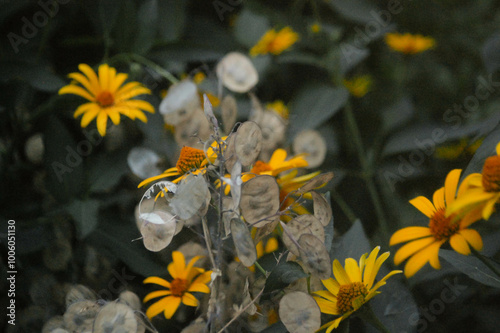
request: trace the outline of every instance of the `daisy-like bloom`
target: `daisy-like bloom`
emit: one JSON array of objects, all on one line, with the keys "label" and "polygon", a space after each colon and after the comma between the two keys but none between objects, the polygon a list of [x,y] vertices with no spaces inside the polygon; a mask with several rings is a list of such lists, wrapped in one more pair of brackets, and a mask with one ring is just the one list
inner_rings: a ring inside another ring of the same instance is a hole
[{"label": "daisy-like bloom", "polygon": [[290,118],[289,117],[289,111],[288,107],[284,104],[284,102],[280,100],[279,100],[274,101],[274,102],[266,104],[266,108],[271,110],[278,114],[281,118],[286,119]]},{"label": "daisy-like bloom", "polygon": [[370,75],[365,75],[357,77],[356,77],[350,80],[344,79],[343,82],[344,85],[349,91],[352,95],[359,98],[364,96],[370,89],[371,88],[372,80]]},{"label": "daisy-like bloom", "polygon": [[145,284],[154,283],[167,289],[150,292],[144,299],[143,302],[147,302],[152,299],[165,296],[148,307],[146,314],[150,319],[163,312],[166,319],[170,319],[174,314],[178,308],[181,302],[186,305],[196,307],[199,303],[197,299],[190,293],[194,292],[209,293],[211,289],[206,285],[211,279],[211,275],[212,271],[205,271],[204,269],[192,266],[203,256],[197,256],[191,259],[187,265],[183,254],[177,250],[172,253],[173,261],[167,267],[169,273],[173,279],[171,282],[159,277],[148,277],[142,282]]},{"label": "daisy-like bloom", "polygon": [[455,160],[463,156],[470,157],[474,154],[481,144],[483,140],[481,139],[475,141],[471,143],[466,138],[462,138],[458,143],[451,144],[443,146],[437,147],[434,154],[437,158],[447,160]]},{"label": "daisy-like bloom", "polygon": [[500,143],[497,143],[496,150],[497,155],[491,156],[486,159],[483,166],[482,173],[473,173],[466,177],[463,182],[467,187],[466,191],[458,197],[456,201],[448,207],[447,215],[457,214],[462,215],[465,213],[479,209],[482,213],[482,218],[488,220],[495,209],[495,205],[500,199]]},{"label": "daisy-like bloom", "polygon": [[457,193],[457,188],[461,170],[456,168],[447,175],[444,186],[434,192],[433,202],[422,196],[413,199],[409,202],[430,219],[428,227],[414,226],[404,228],[395,232],[390,239],[390,245],[408,242],[396,252],[394,261],[397,266],[406,259],[410,258],[406,264],[404,270],[406,277],[411,277],[428,262],[435,270],[440,268],[438,253],[441,246],[448,241],[453,249],[460,254],[467,255],[471,253],[470,245],[477,251],[481,250],[483,245],[481,237],[477,231],[467,228],[473,223],[479,220],[481,211],[477,209],[457,219],[454,215],[446,216],[446,207],[455,203],[456,195],[460,197],[464,192],[466,188],[463,181]]},{"label": "daisy-like bloom", "polygon": [[435,46],[435,40],[431,37],[425,37],[419,34],[415,35],[408,33],[403,34],[395,33],[387,33],[385,36],[385,41],[388,46],[393,50],[401,53],[408,54],[414,54],[418,53],[423,52]]},{"label": "daisy-like bloom", "polygon": [[96,118],[97,128],[101,136],[105,136],[108,116],[115,125],[120,124],[120,114],[121,114],[133,120],[138,119],[144,122],[148,122],[143,110],[154,114],[154,107],[149,103],[145,101],[131,99],[134,97],[145,94],[151,94],[150,90],[143,86],[138,82],[130,82],[123,85],[128,76],[126,73],[116,73],[116,69],[104,64],[100,65],[98,69],[98,74],[89,66],[81,63],[78,67],[82,73],[75,72],[67,75],[75,81],[59,89],[59,94],[74,94],[82,97],[90,101],[79,106],[74,113],[75,118],[82,115],[81,124],[82,128],[87,127],[90,122]]},{"label": "daisy-like bloom", "polygon": [[274,28],[265,33],[255,46],[251,47],[250,54],[253,58],[258,55],[264,55],[270,53],[274,55],[278,55],[289,48],[298,41],[299,35],[295,32],[289,27],[285,27],[277,32]]},{"label": "daisy-like bloom", "polygon": [[347,258],[345,261],[345,270],[337,259],[335,259],[332,266],[334,278],[330,278],[322,281],[327,290],[316,291],[314,298],[319,306],[322,313],[340,316],[322,326],[320,329],[327,328],[326,333],[330,333],[334,329],[338,327],[341,321],[345,319],[379,293],[378,289],[385,284],[387,279],[396,274],[403,272],[399,270],[392,271],[375,284],[375,279],[382,264],[389,257],[390,253],[386,252],[377,258],[380,248],[378,245],[369,255],[366,253],[361,256],[359,263],[353,258]]}]

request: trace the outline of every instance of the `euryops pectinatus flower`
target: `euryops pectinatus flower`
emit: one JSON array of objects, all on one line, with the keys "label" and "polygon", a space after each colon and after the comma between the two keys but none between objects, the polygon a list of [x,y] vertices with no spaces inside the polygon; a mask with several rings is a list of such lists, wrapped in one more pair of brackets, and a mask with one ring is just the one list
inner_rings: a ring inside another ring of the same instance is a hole
[{"label": "euryops pectinatus flower", "polygon": [[289,27],[285,27],[277,32],[274,28],[266,32],[261,38],[256,45],[251,48],[250,53],[251,56],[264,55],[270,53],[274,55],[279,55],[284,51],[290,48],[299,39],[299,35],[295,32]]},{"label": "euryops pectinatus flower", "polygon": [[98,69],[98,75],[91,67],[86,64],[80,64],[78,67],[82,73],[75,72],[67,75],[75,81],[59,89],[59,94],[74,94],[82,97],[90,101],[79,106],[74,113],[75,118],[83,114],[81,125],[84,129],[92,120],[96,118],[97,128],[101,136],[105,136],[108,116],[115,125],[120,124],[120,114],[121,114],[133,120],[138,119],[147,123],[147,118],[143,111],[154,113],[154,108],[150,103],[140,100],[134,100],[131,98],[144,94],[151,94],[150,90],[142,85],[138,82],[130,82],[123,85],[128,76],[126,73],[116,73],[116,69],[105,64],[100,65]]},{"label": "euryops pectinatus flower", "polygon": [[334,278],[330,278],[322,281],[327,290],[316,291],[314,298],[318,304],[322,313],[340,316],[322,326],[320,329],[327,328],[326,333],[330,333],[334,329],[338,327],[341,321],[345,319],[379,293],[378,289],[385,284],[387,279],[396,274],[403,272],[399,270],[392,271],[375,284],[375,279],[382,264],[389,257],[390,253],[386,252],[377,258],[380,249],[377,245],[370,254],[366,253],[361,256],[359,263],[354,258],[347,258],[345,261],[345,270],[337,259],[334,260],[332,266]]},{"label": "euryops pectinatus flower", "polygon": [[433,196],[433,202],[422,196],[413,199],[409,202],[430,219],[428,227],[414,226],[404,228],[394,233],[390,240],[390,246],[405,242],[409,242],[400,248],[396,253],[394,259],[396,266],[410,257],[404,268],[405,277],[411,277],[428,262],[433,268],[437,269],[441,268],[438,254],[440,247],[448,241],[453,249],[457,252],[466,255],[471,254],[470,245],[476,250],[481,250],[483,245],[481,237],[477,231],[467,227],[481,218],[481,211],[477,209],[470,212],[457,220],[454,215],[446,216],[447,206],[452,205],[456,199],[462,196],[466,188],[464,181],[456,193],[461,172],[459,168],[450,172],[446,178],[445,185],[436,191]]},{"label": "euryops pectinatus flower", "polygon": [[496,204],[500,199],[500,143],[497,143],[496,150],[497,155],[491,156],[486,159],[483,166],[482,173],[474,173],[466,177],[463,182],[467,188],[448,208],[447,215],[456,214],[462,215],[468,212],[479,209],[484,219],[488,220],[494,210]]},{"label": "euryops pectinatus flower", "polygon": [[199,303],[197,299],[190,293],[194,292],[209,293],[211,289],[206,285],[211,279],[211,275],[212,271],[205,271],[204,269],[192,266],[202,257],[200,256],[193,257],[186,266],[185,258],[183,254],[177,250],[172,253],[173,262],[168,265],[167,270],[173,279],[171,282],[159,277],[149,277],[145,279],[143,283],[147,284],[151,283],[167,288],[164,290],[160,290],[151,292],[144,298],[143,302],[147,302],[152,299],[164,296],[166,296],[149,306],[146,313],[148,318],[152,318],[163,312],[166,319],[170,319],[177,310],[181,302],[186,305],[196,307]]},{"label": "euryops pectinatus flower", "polygon": [[395,51],[406,54],[414,54],[418,53],[423,52],[435,46],[435,40],[431,37],[425,37],[419,34],[415,35],[407,33],[403,34],[395,33],[387,33],[385,37],[385,41],[390,48]]}]

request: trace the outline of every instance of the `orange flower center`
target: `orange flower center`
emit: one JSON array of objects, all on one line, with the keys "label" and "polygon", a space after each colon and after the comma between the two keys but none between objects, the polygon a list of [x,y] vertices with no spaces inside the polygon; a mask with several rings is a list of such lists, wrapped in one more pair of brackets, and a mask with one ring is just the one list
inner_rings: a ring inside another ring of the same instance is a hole
[{"label": "orange flower center", "polygon": [[115,101],[114,98],[113,94],[107,91],[102,91],[96,98],[98,103],[103,107],[108,107],[113,105]]},{"label": "orange flower center", "polygon": [[183,279],[175,278],[171,283],[170,289],[172,294],[173,295],[171,296],[182,297],[187,290],[189,286],[187,281]]},{"label": "orange flower center", "polygon": [[364,302],[364,297],[368,294],[368,290],[364,284],[360,282],[355,282],[350,284],[340,286],[337,296],[337,307],[340,313],[343,314],[348,312],[354,310],[353,303],[354,300],[361,297]]},{"label": "orange flower center", "polygon": [[256,174],[260,174],[267,171],[271,171],[273,170],[271,166],[268,164],[264,162],[259,160],[260,161],[256,161],[250,172]]},{"label": "orange flower center", "polygon": [[198,149],[190,147],[183,147],[180,152],[180,156],[177,162],[176,167],[179,173],[182,175],[193,169],[197,169],[200,168],[202,164],[205,159],[205,154],[203,150]]},{"label": "orange flower center", "polygon": [[482,172],[482,184],[485,191],[490,192],[500,192],[500,156],[496,156],[492,156],[487,158],[484,164]]},{"label": "orange flower center", "polygon": [[445,210],[444,208],[435,212],[431,218],[429,223],[429,227],[431,232],[436,240],[441,240],[450,238],[454,234],[458,231],[459,227],[459,223],[450,224],[456,214],[453,214],[448,217],[445,216]]}]

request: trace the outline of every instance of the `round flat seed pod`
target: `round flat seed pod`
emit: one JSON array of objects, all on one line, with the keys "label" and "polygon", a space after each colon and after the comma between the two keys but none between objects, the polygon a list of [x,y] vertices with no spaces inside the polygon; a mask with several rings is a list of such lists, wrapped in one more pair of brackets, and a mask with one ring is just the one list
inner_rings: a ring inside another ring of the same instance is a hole
[{"label": "round flat seed pod", "polygon": [[161,211],[157,211],[147,214],[141,214],[149,216],[149,220],[144,221],[154,220],[158,223],[157,219],[164,222],[161,224],[144,222],[140,229],[141,234],[143,237],[144,246],[150,251],[157,252],[163,249],[169,245],[175,235],[177,222],[174,216],[168,212]]},{"label": "round flat seed pod", "polygon": [[326,227],[330,222],[332,218],[333,215],[332,210],[330,203],[326,200],[324,196],[316,192],[312,191],[311,193],[313,198],[314,216],[320,221],[322,225]]},{"label": "round flat seed pod", "polygon": [[320,133],[314,130],[306,130],[301,132],[294,138],[293,143],[293,149],[296,154],[305,154],[304,158],[308,163],[307,168],[315,168],[320,166],[323,162],[325,158],[327,150],[327,146],[325,140]]},{"label": "round flat seed pod", "polygon": [[202,320],[196,320],[196,321],[185,328],[180,332],[182,333],[206,333],[207,331],[207,324]]},{"label": "round flat seed pod", "polygon": [[175,128],[175,132],[174,136],[176,142],[180,147],[187,146],[199,149],[203,149],[203,141],[208,140],[213,132],[213,128],[200,107],[192,113],[190,118],[183,122],[178,124]]},{"label": "round flat seed pod", "polygon": [[240,126],[237,132],[235,140],[235,151],[236,155],[243,166],[248,166],[254,163],[258,156],[261,150],[262,146],[262,132],[259,126],[255,122],[247,121]]},{"label": "round flat seed pod", "polygon": [[64,325],[67,330],[71,332],[77,332],[81,333],[86,332],[92,332],[92,328],[94,320],[101,308],[99,304],[95,302],[89,300],[85,300],[80,302],[74,303],[68,307],[63,317],[64,321]]},{"label": "round flat seed pod", "polygon": [[300,237],[298,242],[300,247],[299,249],[300,253],[301,260],[306,268],[314,275],[323,280],[328,279],[331,274],[331,263],[329,255],[327,250],[324,244],[321,240],[314,236],[310,234],[305,234]]},{"label": "round flat seed pod", "polygon": [[234,92],[243,93],[247,92],[257,84],[259,79],[258,74],[253,64],[249,58],[241,53],[235,52],[231,52],[222,58],[216,68],[216,74],[219,79],[226,88]]},{"label": "round flat seed pod", "polygon": [[51,333],[55,332],[56,329],[63,329],[64,325],[63,318],[63,316],[55,316],[51,318],[44,324],[44,325],[42,329],[42,333]]},{"label": "round flat seed pod", "polygon": [[94,324],[94,333],[122,333],[137,332],[137,322],[133,311],[131,308],[124,304],[114,302],[110,302],[103,306],[96,317]]},{"label": "round flat seed pod", "polygon": [[170,201],[170,206],[174,214],[185,220],[189,219],[198,213],[203,206],[210,198],[210,192],[208,188],[207,183],[204,177],[200,175],[195,175],[191,174],[184,178],[179,185],[174,197]]},{"label": "round flat seed pod", "polygon": [[296,217],[286,224],[286,229],[283,233],[282,239],[284,243],[291,252],[296,255],[300,255],[300,251],[296,244],[301,236],[305,234],[311,234],[315,236],[319,239],[324,242],[325,235],[323,226],[319,220],[312,215],[308,214],[304,214]]},{"label": "round flat seed pod", "polygon": [[253,265],[257,259],[257,255],[255,246],[248,227],[240,218],[234,218],[230,220],[231,233],[238,257],[244,266],[249,267]]},{"label": "round flat seed pod", "polygon": [[309,295],[303,292],[291,292],[282,297],[279,304],[279,317],[287,329],[291,333],[309,333],[317,331],[321,325],[321,313],[319,307],[314,299]]},{"label": "round flat seed pod", "polygon": [[171,86],[168,90],[167,94],[160,104],[159,111],[164,117],[164,121],[168,124],[176,126],[190,118],[195,110],[201,107],[201,104],[199,99],[197,87],[195,83],[189,80],[184,80]]},{"label": "round flat seed pod", "polygon": [[323,185],[327,183],[332,179],[334,175],[333,172],[326,172],[328,173],[323,173],[315,177],[309,181],[300,188],[297,190],[297,194],[303,194],[322,186]]},{"label": "round flat seed pod", "polygon": [[237,119],[237,103],[235,98],[231,95],[226,95],[223,99],[220,106],[221,108],[221,114],[223,126],[224,133],[230,133]]},{"label": "round flat seed pod", "polygon": [[162,171],[158,166],[158,164],[161,160],[159,156],[155,152],[150,149],[141,147],[133,147],[130,151],[127,157],[127,161],[128,165],[134,174],[135,175],[142,179],[144,179],[155,176],[161,173]]},{"label": "round flat seed pod", "polygon": [[261,175],[255,177],[244,183],[243,183],[241,191],[240,209],[245,221],[255,227],[260,228],[279,219],[276,213],[279,209],[280,204],[279,199],[279,187],[274,177],[267,175]]},{"label": "round flat seed pod", "polygon": [[138,296],[133,292],[128,290],[126,290],[121,292],[118,298],[118,302],[126,305],[130,307],[131,309],[136,310],[141,310],[142,303]]},{"label": "round flat seed pod", "polygon": [[90,301],[94,302],[97,300],[97,296],[94,291],[83,285],[79,284],[72,286],[70,290],[67,292],[65,300],[66,304],[66,307],[70,307],[72,304],[87,300]]},{"label": "round flat seed pod", "polygon": [[231,172],[234,166],[234,165],[238,159],[236,154],[235,151],[235,145],[236,133],[232,133],[226,140],[227,146],[224,152],[224,159],[226,160],[225,165],[227,172]]}]

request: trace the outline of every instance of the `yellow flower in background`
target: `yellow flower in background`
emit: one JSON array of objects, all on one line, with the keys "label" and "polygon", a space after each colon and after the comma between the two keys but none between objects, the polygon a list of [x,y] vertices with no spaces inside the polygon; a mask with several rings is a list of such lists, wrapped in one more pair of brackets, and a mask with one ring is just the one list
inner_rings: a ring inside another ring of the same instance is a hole
[{"label": "yellow flower in background", "polygon": [[408,33],[403,34],[395,33],[387,33],[385,36],[386,43],[392,50],[406,54],[414,54],[418,53],[423,52],[435,46],[435,40],[431,37],[425,37],[419,34],[415,35]]},{"label": "yellow flower in background", "polygon": [[496,150],[497,155],[491,156],[485,160],[481,174],[475,173],[468,175],[463,182],[467,188],[462,194],[458,196],[457,200],[448,207],[447,216],[454,214],[462,215],[472,211],[480,210],[482,218],[488,220],[495,209],[495,205],[500,199],[500,143],[497,143]]},{"label": "yellow flower in background", "polygon": [[321,30],[321,26],[320,24],[316,22],[317,23],[312,24],[310,27],[311,32],[316,34],[320,32]]},{"label": "yellow flower in background", "polygon": [[[139,188],[159,179],[177,176],[181,176],[171,182],[176,183],[180,182],[190,172],[194,174],[204,174],[206,170],[206,166],[208,162],[204,151],[203,150],[190,147],[183,147],[181,150],[180,155],[175,167],[170,168],[164,171],[162,174],[145,179],[137,186]],[[207,154],[212,161],[215,155],[211,149]]]},{"label": "yellow flower in background", "polygon": [[453,249],[460,254],[467,255],[471,253],[470,246],[479,251],[483,245],[481,237],[477,231],[467,228],[473,223],[479,220],[481,216],[481,211],[476,209],[457,220],[453,214],[447,217],[445,213],[448,206],[453,205],[456,199],[456,193],[458,198],[462,196],[466,188],[463,181],[457,193],[458,182],[461,174],[461,169],[454,169],[447,175],[444,186],[434,192],[433,202],[422,196],[413,199],[409,202],[430,219],[428,227],[414,226],[404,228],[394,233],[390,240],[390,246],[405,242],[409,242],[396,251],[394,262],[398,265],[410,257],[403,270],[407,278],[411,277],[428,262],[435,269],[441,268],[438,253],[441,246],[448,241]]},{"label": "yellow flower in background", "polygon": [[166,319],[171,319],[178,308],[181,302],[186,305],[196,307],[199,303],[197,299],[190,293],[195,292],[210,293],[210,289],[206,284],[211,281],[211,275],[212,271],[205,271],[204,269],[192,266],[203,256],[197,256],[190,260],[186,267],[185,256],[177,250],[172,253],[173,262],[168,265],[167,270],[173,279],[171,282],[159,277],[148,277],[142,282],[145,284],[153,283],[166,288],[166,290],[160,290],[151,292],[144,298],[143,303],[147,302],[152,299],[165,296],[148,307],[146,314],[150,319],[163,312]]},{"label": "yellow flower in background", "polygon": [[[277,250],[278,248],[278,240],[274,237],[269,237],[268,239],[264,241],[265,240],[260,241],[256,246],[256,250],[257,258],[258,259],[265,255],[266,254],[271,253]],[[253,266],[248,267],[250,271],[254,272],[255,270],[255,265],[251,265]],[[255,235],[256,228],[252,228],[252,237],[256,236]],[[237,257],[236,256],[235,261],[240,262],[239,258]]]},{"label": "yellow flower in background", "polygon": [[78,67],[82,73],[75,72],[67,75],[75,81],[59,89],[59,94],[74,94],[83,97],[90,102],[80,105],[74,113],[75,118],[82,115],[81,126],[83,128],[87,127],[90,122],[96,118],[97,128],[101,136],[105,136],[108,116],[115,125],[120,124],[120,114],[121,114],[133,120],[138,119],[144,122],[148,122],[143,110],[154,114],[154,107],[148,102],[141,100],[134,100],[131,98],[144,94],[151,94],[151,91],[143,86],[138,82],[130,82],[123,85],[128,76],[126,73],[116,73],[116,69],[104,64],[100,65],[98,69],[98,74],[89,66],[81,63]]},{"label": "yellow flower in background", "polygon": [[329,322],[321,327],[320,330],[327,328],[326,333],[330,333],[334,329],[338,327],[341,321],[345,319],[379,293],[378,289],[384,285],[389,277],[403,272],[399,270],[392,271],[375,284],[375,279],[381,266],[389,256],[390,252],[386,252],[377,258],[380,248],[378,245],[369,255],[366,253],[361,256],[359,263],[353,258],[349,258],[345,260],[345,270],[337,259],[334,260],[332,267],[334,277],[321,281],[327,290],[315,291],[316,296],[314,297],[322,313],[340,316],[334,320]]},{"label": "yellow flower in background", "polygon": [[250,51],[250,55],[254,57],[258,55],[264,55],[270,53],[274,55],[278,55],[289,48],[298,41],[299,35],[295,32],[289,27],[285,27],[278,32],[274,29],[267,31],[258,42],[255,46],[252,47]]},{"label": "yellow flower in background", "polygon": [[348,89],[351,94],[356,97],[362,97],[368,92],[369,92],[372,84],[372,80],[370,75],[365,75],[361,76],[355,77],[354,78],[350,80],[344,79],[343,82],[344,86]]},{"label": "yellow flower in background", "polygon": [[284,119],[288,119],[289,117],[289,111],[288,107],[284,104],[284,102],[280,100],[276,100],[276,101],[266,104],[266,108],[271,110],[276,113],[281,117]]},{"label": "yellow flower in background", "polygon": [[435,156],[440,159],[447,160],[454,160],[459,158],[464,155],[466,156],[473,155],[482,143],[482,139],[477,140],[469,144],[469,142],[466,138],[462,138],[458,143],[441,146],[437,147],[435,151]]}]

